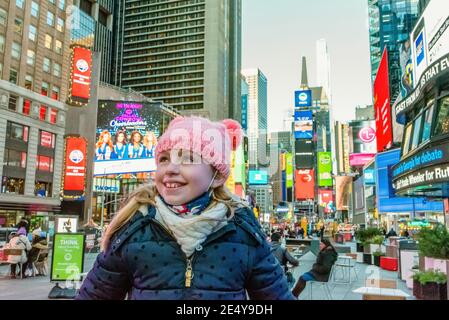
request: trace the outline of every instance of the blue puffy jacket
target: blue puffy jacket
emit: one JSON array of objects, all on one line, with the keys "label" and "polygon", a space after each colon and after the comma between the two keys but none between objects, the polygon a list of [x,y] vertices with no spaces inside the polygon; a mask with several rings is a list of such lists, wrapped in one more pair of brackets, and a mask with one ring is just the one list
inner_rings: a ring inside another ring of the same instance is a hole
[{"label": "blue puffy jacket", "polygon": [[143,215],[139,210],[134,216],[112,239],[108,249],[99,254],[93,268],[88,274],[81,287],[76,299],[124,299],[124,298],[140,300],[146,299],[191,300],[201,299],[212,300],[246,300],[248,295],[250,299],[279,299],[294,300],[293,296],[288,288],[287,280],[281,267],[272,253],[259,224],[250,210],[245,208],[237,209],[234,216],[225,227],[210,235],[202,245],[198,247],[190,259],[187,258],[176,241],[154,217],[156,210],[150,205],[148,215]]}]

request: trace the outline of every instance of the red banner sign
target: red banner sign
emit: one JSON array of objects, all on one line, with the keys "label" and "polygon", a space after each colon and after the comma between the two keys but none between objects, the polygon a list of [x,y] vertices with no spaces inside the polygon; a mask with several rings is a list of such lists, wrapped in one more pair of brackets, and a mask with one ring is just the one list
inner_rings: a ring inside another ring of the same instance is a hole
[{"label": "red banner sign", "polygon": [[64,180],[64,191],[77,191],[84,192],[85,188],[86,168],[86,161],[87,143],[85,139],[81,137],[66,137],[66,146]]},{"label": "red banner sign", "polygon": [[92,59],[92,54],[90,50],[85,48],[79,47],[73,47],[73,55],[71,71],[71,90],[70,95],[69,102],[80,105],[88,103],[90,96],[91,75]]},{"label": "red banner sign", "polygon": [[392,146],[393,135],[392,131],[391,108],[389,86],[388,63],[388,53],[385,47],[374,83],[374,88],[373,92],[376,124],[377,151],[381,152],[388,149]]},{"label": "red banner sign", "polygon": [[305,170],[295,170],[295,195],[297,200],[307,200],[315,198],[315,184],[314,169],[307,169]]}]

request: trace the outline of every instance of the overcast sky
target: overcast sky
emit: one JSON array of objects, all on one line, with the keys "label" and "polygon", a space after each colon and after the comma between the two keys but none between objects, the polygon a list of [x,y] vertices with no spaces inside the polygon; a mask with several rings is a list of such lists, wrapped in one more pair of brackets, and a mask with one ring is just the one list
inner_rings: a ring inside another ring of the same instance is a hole
[{"label": "overcast sky", "polygon": [[301,56],[306,56],[309,78],[309,86],[316,86],[316,41],[322,38],[326,39],[331,60],[331,81],[335,120],[350,120],[354,118],[355,105],[372,105],[369,53],[369,45],[367,0],[242,0],[243,5],[242,24],[242,68],[258,68],[267,76],[268,86],[268,128],[270,132],[283,130],[283,121],[287,112],[294,107],[294,91],[299,87],[300,79]]}]

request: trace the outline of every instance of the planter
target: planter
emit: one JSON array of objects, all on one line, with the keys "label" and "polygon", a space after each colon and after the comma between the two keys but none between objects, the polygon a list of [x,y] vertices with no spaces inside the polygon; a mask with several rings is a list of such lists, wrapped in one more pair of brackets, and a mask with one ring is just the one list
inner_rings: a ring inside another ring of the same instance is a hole
[{"label": "planter", "polygon": [[372,255],[368,253],[364,253],[363,256],[363,263],[367,264],[372,265]]},{"label": "planter", "polygon": [[424,285],[422,285],[422,299],[425,300],[447,300],[447,283],[443,284],[439,284],[435,282],[430,282],[432,283],[427,283]]},{"label": "planter", "polygon": [[355,251],[363,253],[364,252],[364,248],[362,244],[362,243],[357,242],[356,244],[357,250]]},{"label": "planter", "polygon": [[419,281],[417,280],[413,280],[413,294],[416,298],[417,299],[422,300],[423,298],[422,291],[422,287]]},{"label": "planter", "polygon": [[379,268],[380,266],[380,264],[381,256],[375,255],[373,255],[374,265],[378,266]]},{"label": "planter", "polygon": [[446,274],[448,274],[447,265],[447,263],[449,260],[444,259],[440,259],[429,257],[424,257],[424,267],[426,271],[431,270],[429,269],[438,270]]}]

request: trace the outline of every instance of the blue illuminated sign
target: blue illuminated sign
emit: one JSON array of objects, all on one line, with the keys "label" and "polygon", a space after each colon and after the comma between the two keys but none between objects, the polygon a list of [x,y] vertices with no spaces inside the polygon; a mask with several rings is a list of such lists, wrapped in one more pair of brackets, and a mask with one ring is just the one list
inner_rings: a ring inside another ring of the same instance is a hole
[{"label": "blue illuminated sign", "polygon": [[251,170],[250,172],[249,170],[249,184],[252,185],[264,185],[268,184],[268,172],[264,171],[255,170]]},{"label": "blue illuminated sign", "polygon": [[312,91],[310,90],[298,90],[300,91],[295,91],[295,107],[311,107],[312,105]]},{"label": "blue illuminated sign", "polygon": [[374,169],[365,169],[364,172],[364,181],[366,185],[373,185],[375,184]]}]

